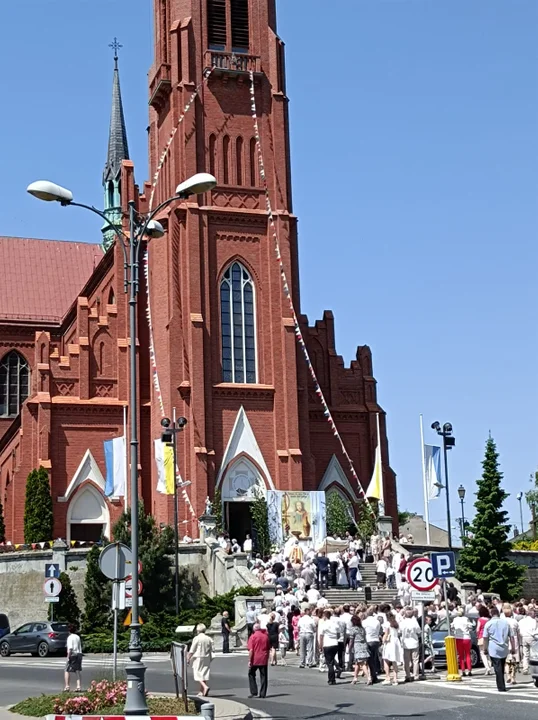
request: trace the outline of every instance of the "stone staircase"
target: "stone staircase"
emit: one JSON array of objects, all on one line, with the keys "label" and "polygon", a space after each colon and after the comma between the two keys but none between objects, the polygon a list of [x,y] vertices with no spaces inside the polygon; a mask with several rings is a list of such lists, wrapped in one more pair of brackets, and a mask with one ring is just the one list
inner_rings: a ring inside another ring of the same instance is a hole
[{"label": "stone staircase", "polygon": [[345,586],[338,586],[334,588],[330,588],[324,593],[331,606],[335,606],[345,604],[356,604],[362,602],[367,602],[365,588],[369,587],[371,590],[371,604],[393,603],[397,596],[396,590],[388,589],[377,590],[376,585],[376,578],[375,565],[371,563],[360,563],[360,570],[362,581],[360,590],[353,590]]}]

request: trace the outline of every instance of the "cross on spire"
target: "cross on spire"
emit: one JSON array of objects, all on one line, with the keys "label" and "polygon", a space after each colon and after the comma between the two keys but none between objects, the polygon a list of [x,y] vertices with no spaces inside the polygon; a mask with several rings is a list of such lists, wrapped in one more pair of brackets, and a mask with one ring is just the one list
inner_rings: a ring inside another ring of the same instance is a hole
[{"label": "cross on spire", "polygon": [[120,44],[116,37],[114,37],[113,42],[109,44],[109,47],[113,49],[114,53],[114,59],[116,67],[117,67],[118,59],[118,50],[122,48],[123,46],[124,45]]}]

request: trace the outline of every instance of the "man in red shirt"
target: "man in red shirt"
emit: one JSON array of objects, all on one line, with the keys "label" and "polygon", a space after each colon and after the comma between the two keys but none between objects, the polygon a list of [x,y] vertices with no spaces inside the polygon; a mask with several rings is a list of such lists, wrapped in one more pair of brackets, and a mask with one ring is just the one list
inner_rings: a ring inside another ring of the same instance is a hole
[{"label": "man in red shirt", "polygon": [[258,696],[258,688],[256,680],[256,670],[259,670],[260,678],[260,687],[259,698],[266,698],[268,679],[268,664],[270,652],[270,641],[267,631],[261,629],[259,623],[255,623],[253,629],[253,633],[248,641],[249,659],[249,670],[248,674],[250,693],[249,697],[254,697]]}]

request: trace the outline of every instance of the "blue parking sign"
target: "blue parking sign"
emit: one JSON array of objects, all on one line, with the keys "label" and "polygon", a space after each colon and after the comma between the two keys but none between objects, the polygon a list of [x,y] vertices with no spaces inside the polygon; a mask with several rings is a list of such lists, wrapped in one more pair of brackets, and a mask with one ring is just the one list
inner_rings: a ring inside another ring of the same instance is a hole
[{"label": "blue parking sign", "polygon": [[432,568],[434,577],[441,578],[454,577],[456,573],[456,566],[455,553],[451,551],[447,551],[445,552],[439,552],[431,553],[430,559],[431,559]]}]

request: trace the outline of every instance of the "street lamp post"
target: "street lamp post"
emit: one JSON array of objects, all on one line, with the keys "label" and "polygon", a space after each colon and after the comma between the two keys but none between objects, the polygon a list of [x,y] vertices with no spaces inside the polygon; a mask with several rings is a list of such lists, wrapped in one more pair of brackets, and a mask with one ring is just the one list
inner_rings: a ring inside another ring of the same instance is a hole
[{"label": "street lamp post", "polygon": [[453,430],[451,423],[445,423],[442,427],[438,421],[435,421],[431,426],[438,434],[443,437],[443,450],[444,458],[445,480],[446,502],[447,517],[448,543],[450,549],[452,549],[451,515],[450,505],[449,484],[448,467],[447,450],[452,449],[455,445],[455,439],[452,434]]},{"label": "street lamp post", "polygon": [[[167,416],[160,421],[163,428],[161,438],[163,443],[172,444],[173,454],[174,500],[174,529],[175,561],[175,611],[177,617],[179,614],[179,561],[178,557],[179,551],[179,530],[178,507],[177,457],[177,434],[183,430],[187,423],[186,417],[175,418],[175,408],[172,422]],[[188,484],[184,482],[183,486]]]},{"label": "street lamp post", "polygon": [[39,200],[59,202],[63,206],[81,207],[98,215],[114,230],[120,243],[124,258],[124,291],[129,293],[129,324],[130,346],[129,380],[130,384],[129,412],[130,418],[130,453],[131,519],[132,583],[133,587],[132,602],[132,618],[130,627],[129,662],[126,666],[127,692],[124,713],[128,715],[148,715],[148,710],[145,693],[145,666],[142,662],[142,650],[140,636],[138,581],[139,548],[138,543],[138,438],[137,415],[137,375],[136,352],[137,326],[136,310],[139,285],[139,258],[140,248],[145,238],[156,238],[164,236],[164,228],[154,218],[163,208],[175,201],[185,199],[191,195],[201,194],[215,187],[217,179],[206,173],[199,173],[177,186],[175,196],[163,202],[145,217],[136,212],[134,200],[129,202],[129,243],[126,247],[122,228],[111,222],[104,213],[92,206],[74,202],[71,191],[48,181],[37,181],[28,186],[27,191]]},{"label": "street lamp post", "polygon": [[464,505],[464,501],[466,493],[465,487],[461,483],[458,489],[458,493],[461,504],[461,535],[462,545],[464,544],[464,540],[466,536],[465,528]]},{"label": "street lamp post", "polygon": [[520,516],[521,530],[522,535],[524,532],[523,518],[522,503],[523,494],[521,491],[517,493],[516,497],[519,503]]}]

